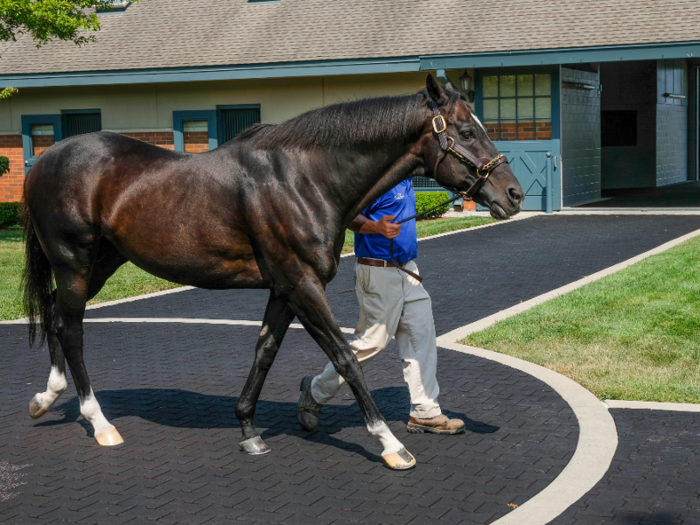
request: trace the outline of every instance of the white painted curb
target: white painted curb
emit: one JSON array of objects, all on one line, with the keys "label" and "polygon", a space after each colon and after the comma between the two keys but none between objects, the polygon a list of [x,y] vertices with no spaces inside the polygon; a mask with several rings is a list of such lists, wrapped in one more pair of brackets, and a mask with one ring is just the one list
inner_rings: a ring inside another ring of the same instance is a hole
[{"label": "white painted curb", "polygon": [[437,342],[455,342],[463,339],[473,333],[484,330],[500,321],[508,318],[530,309],[538,305],[577,289],[585,285],[617,272],[651,256],[661,253],[692,238],[700,235],[700,229],[675,239],[646,252],[579,280],[529,300],[465,326],[459,328],[440,336]]},{"label": "white painted curb", "polygon": [[593,394],[571,379],[543,367],[509,356],[486,350],[459,344],[439,341],[438,345],[443,348],[488,359],[522,371],[542,381],[553,388],[573,410],[577,418],[579,426],[579,438],[575,453],[567,465],[557,478],[544,489],[525,503],[496,521],[491,525],[544,525],[558,516],[588,492],[605,474],[609,468],[618,444],[618,439],[615,422],[605,406]]},{"label": "white painted curb", "polygon": [[655,402],[632,401],[618,400],[607,400],[604,402],[609,408],[630,409],[655,410],[670,411],[693,412],[700,412],[700,404],[694,404]]}]

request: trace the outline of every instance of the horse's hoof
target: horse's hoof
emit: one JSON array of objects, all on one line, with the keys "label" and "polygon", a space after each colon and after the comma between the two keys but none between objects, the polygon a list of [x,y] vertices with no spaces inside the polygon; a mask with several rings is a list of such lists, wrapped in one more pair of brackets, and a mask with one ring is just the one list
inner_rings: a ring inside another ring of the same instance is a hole
[{"label": "horse's hoof", "polygon": [[408,452],[405,448],[403,448],[395,453],[384,455],[382,457],[387,467],[393,470],[407,470],[415,467],[416,461],[413,455]]},{"label": "horse's hoof", "polygon": [[95,438],[100,446],[113,446],[118,445],[124,443],[124,441],[120,434],[116,429],[117,428],[112,427],[112,428],[101,433],[96,435]]},{"label": "horse's hoof", "polygon": [[47,411],[46,409],[42,408],[36,396],[31,400],[29,407],[29,414],[33,419],[37,419],[44,415]]},{"label": "horse's hoof", "polygon": [[255,436],[255,437],[245,440],[239,443],[239,446],[242,451],[250,455],[260,455],[269,453],[271,450],[264,442],[260,436]]}]

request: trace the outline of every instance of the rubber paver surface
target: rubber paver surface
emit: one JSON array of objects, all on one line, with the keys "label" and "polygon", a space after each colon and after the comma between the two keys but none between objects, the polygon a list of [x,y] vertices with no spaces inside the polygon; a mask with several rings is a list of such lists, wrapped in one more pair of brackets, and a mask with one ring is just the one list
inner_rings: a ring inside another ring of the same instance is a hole
[{"label": "rubber paver surface", "polygon": [[[257,422],[273,452],[263,457],[248,457],[237,451],[240,433],[233,409],[250,367],[257,331],[255,327],[169,324],[86,324],[86,362],[105,415],[115,423],[127,442],[116,448],[98,447],[80,414],[72,383],[53,411],[37,422],[27,417],[27,404],[36,391],[44,391],[50,365],[46,350],[28,350],[25,326],[0,326],[0,344],[5,358],[0,365],[0,523],[144,523],[151,519],[166,523],[411,523],[489,523],[536,495],[560,473],[575,449],[579,429],[571,409],[545,384],[505,366],[452,351],[440,350],[438,376],[441,386],[440,403],[447,414],[468,419],[468,433],[462,436],[407,435],[408,399],[395,349],[391,347],[365,371],[374,396],[395,434],[420,461],[416,471],[393,473],[382,466],[377,442],[369,436],[349,390],[324,412],[320,430],[309,435],[298,429],[295,414],[299,380],[306,374],[319,372],[327,360],[303,330],[291,330],[265,385],[258,408]],[[432,298],[438,334],[457,328],[625,260],[699,228],[700,216],[556,216],[543,216],[420,242],[418,263]],[[698,420],[672,414],[666,419],[638,420],[640,411],[613,411],[622,441],[608,476],[557,523],[657,523],[648,517],[694,523],[697,495],[692,473],[700,471],[697,459]],[[266,291],[219,291],[193,290],[88,311],[88,317],[176,317],[261,320],[267,298]],[[336,293],[352,286],[353,260],[345,257],[327,293],[341,326],[352,327],[358,318],[355,295]],[[658,513],[651,505],[672,499],[667,486],[682,509],[680,518]],[[659,468],[657,444],[679,438],[683,444],[664,452],[661,466],[673,463],[674,468]],[[621,501],[648,504],[624,516],[616,513]],[[590,514],[590,508],[605,509],[613,517]]]},{"label": "rubber paver surface", "polygon": [[6,500],[0,504],[0,522],[27,524],[62,523],[184,523],[387,524],[417,523],[480,524],[492,521],[541,491],[560,473],[573,454],[578,437],[576,418],[566,403],[545,384],[511,368],[449,350],[439,351],[440,402],[445,413],[467,420],[468,433],[456,436],[416,435],[406,433],[409,399],[396,349],[392,345],[367,370],[368,384],[392,431],[417,458],[419,467],[409,472],[393,472],[382,466],[379,444],[368,433],[359,409],[346,386],[337,401],[323,409],[320,429],[310,434],[300,431],[295,415],[299,381],[307,373],[320,372],[327,361],[304,330],[291,329],[268,377],[257,410],[257,424],[272,452],[265,456],[248,456],[238,451],[240,432],[233,410],[252,361],[252,350],[259,330],[253,326],[86,324],[86,363],[103,410],[126,440],[118,447],[99,447],[91,436],[91,428],[81,417],[72,382],[53,410],[36,422],[28,417],[27,404],[36,391],[44,389],[49,368],[47,350],[27,350],[24,326],[0,326],[5,358],[0,366],[0,471],[11,471],[10,485],[0,489]]},{"label": "rubber paver surface", "polygon": [[700,413],[653,410],[610,409],[619,432],[619,445],[609,470],[604,478],[588,493],[559,517],[551,522],[552,525],[649,525],[654,524],[695,525],[700,524]]}]

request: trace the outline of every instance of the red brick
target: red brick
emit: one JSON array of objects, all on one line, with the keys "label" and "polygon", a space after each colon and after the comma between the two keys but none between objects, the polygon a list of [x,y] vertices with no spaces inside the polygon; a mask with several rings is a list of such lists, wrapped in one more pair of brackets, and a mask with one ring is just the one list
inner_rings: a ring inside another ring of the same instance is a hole
[{"label": "red brick", "polygon": [[0,202],[7,202],[20,201],[22,197],[22,190],[24,182],[24,162],[22,144],[22,137],[19,135],[0,135],[0,155],[7,157],[10,162],[10,171],[0,177]]}]

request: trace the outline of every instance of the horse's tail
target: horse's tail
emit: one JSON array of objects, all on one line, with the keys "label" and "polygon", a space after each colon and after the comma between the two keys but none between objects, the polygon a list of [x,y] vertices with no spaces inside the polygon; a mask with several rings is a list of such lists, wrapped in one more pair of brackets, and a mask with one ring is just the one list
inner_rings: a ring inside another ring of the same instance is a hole
[{"label": "horse's tail", "polygon": [[36,341],[37,331],[37,323],[39,328],[39,346],[44,344],[47,334],[51,332],[53,327],[53,307],[56,299],[52,291],[52,267],[41,246],[33,225],[28,207],[23,201],[23,222],[26,257],[25,267],[21,286],[24,292],[23,299],[24,307],[29,319],[29,343],[33,346]]}]

